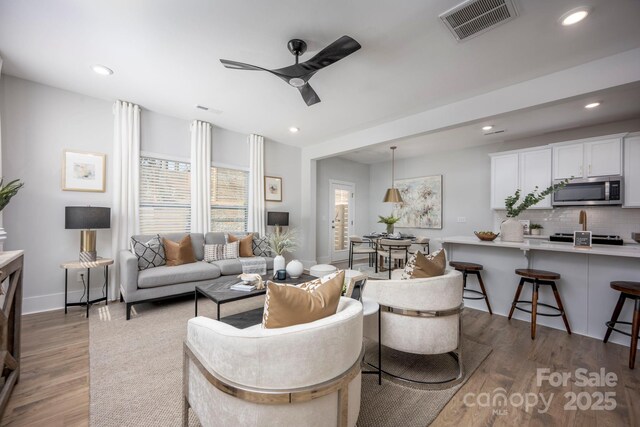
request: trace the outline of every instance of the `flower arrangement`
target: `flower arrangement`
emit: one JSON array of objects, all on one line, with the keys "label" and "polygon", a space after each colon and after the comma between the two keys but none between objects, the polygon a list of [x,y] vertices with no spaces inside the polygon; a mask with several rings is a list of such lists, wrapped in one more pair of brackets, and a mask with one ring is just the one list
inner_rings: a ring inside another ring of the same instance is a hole
[{"label": "flower arrangement", "polygon": [[[547,196],[566,186],[570,179],[566,179],[558,183],[550,186],[541,192],[538,192],[538,187],[536,186],[533,191],[529,193],[520,201],[521,190],[517,189],[513,196],[510,196],[505,199],[505,206],[507,213],[506,217],[514,218],[527,209],[535,205],[541,201]],[[520,202],[517,206],[518,200]]]},{"label": "flower arrangement", "polygon": [[531,230],[539,229],[543,229],[544,228],[541,224],[537,224],[533,223],[535,224],[531,224],[529,228]]},{"label": "flower arrangement", "polygon": [[378,215],[379,217],[378,223],[382,223],[386,224],[386,230],[388,234],[392,234],[393,232],[394,224],[400,220],[400,218],[399,217],[395,217],[392,215],[385,217],[381,215]]},{"label": "flower arrangement", "polygon": [[3,186],[4,179],[0,179],[0,212],[6,207],[9,202],[18,192],[24,185],[19,179],[14,180]]},{"label": "flower arrangement", "polygon": [[277,227],[275,233],[267,235],[268,241],[269,246],[273,252],[277,255],[281,256],[285,252],[290,252],[298,246],[297,240],[298,234],[296,230],[292,228],[287,230],[288,231],[282,232]]}]

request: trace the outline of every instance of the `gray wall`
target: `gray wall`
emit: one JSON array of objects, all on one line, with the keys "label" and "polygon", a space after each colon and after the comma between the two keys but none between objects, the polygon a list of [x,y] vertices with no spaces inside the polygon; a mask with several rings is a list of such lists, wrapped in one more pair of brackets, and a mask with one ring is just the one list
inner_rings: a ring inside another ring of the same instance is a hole
[{"label": "gray wall", "polygon": [[330,196],[329,192],[330,180],[351,182],[355,184],[355,211],[354,234],[363,235],[370,231],[369,221],[371,214],[369,208],[370,166],[340,158],[329,158],[317,161],[317,190],[316,194],[317,200],[316,245],[316,255],[318,262],[323,263],[329,262],[330,255],[329,246],[329,229],[330,225],[329,210]]},{"label": "gray wall", "polygon": [[[2,117],[2,169],[6,179],[21,178],[26,185],[4,211],[4,227],[8,234],[4,250],[25,249],[24,312],[33,312],[62,308],[64,299],[64,272],[59,266],[61,262],[75,259],[79,249],[79,230],[64,230],[64,206],[73,205],[112,206],[112,176],[113,102],[93,98],[9,76],[0,78],[0,113]],[[190,154],[189,143],[189,121],[159,114],[143,109],[141,116],[141,147],[143,151],[188,159]],[[105,153],[107,157],[107,191],[103,193],[68,192],[61,190],[61,167],[62,153],[64,148],[85,151]],[[267,209],[289,210],[292,225],[300,224],[300,149],[270,141],[265,143],[265,170],[267,174],[283,177],[284,188],[283,203],[267,203]],[[248,167],[249,153],[246,135],[213,127],[212,161],[229,166]],[[98,253],[102,256],[111,256],[111,230],[99,230],[98,235]],[[70,274],[70,300],[78,300],[82,294],[82,287],[75,274]],[[102,278],[95,269],[91,289],[102,285]],[[92,291],[92,296],[97,296],[98,288]]]}]

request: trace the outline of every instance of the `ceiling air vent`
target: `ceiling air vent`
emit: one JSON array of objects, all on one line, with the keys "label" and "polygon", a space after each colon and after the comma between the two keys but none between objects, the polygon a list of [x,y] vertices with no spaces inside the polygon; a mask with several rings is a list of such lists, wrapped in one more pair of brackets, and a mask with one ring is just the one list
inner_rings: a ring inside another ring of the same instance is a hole
[{"label": "ceiling air vent", "polygon": [[458,41],[467,39],[480,34],[496,26],[509,21],[517,16],[517,11],[512,0],[467,0],[439,16],[444,23]]}]

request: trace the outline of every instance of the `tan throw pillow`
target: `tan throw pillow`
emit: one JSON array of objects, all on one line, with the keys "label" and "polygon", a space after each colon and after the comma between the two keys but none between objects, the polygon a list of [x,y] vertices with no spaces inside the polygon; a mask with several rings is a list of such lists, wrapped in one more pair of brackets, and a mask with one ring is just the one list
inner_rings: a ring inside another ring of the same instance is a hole
[{"label": "tan throw pillow", "polygon": [[262,326],[266,328],[279,328],[312,322],[332,315],[336,313],[344,280],[344,271],[340,271],[337,276],[323,283],[318,284],[319,280],[314,280],[312,285],[305,283],[298,285],[279,284],[269,281],[267,287]]},{"label": "tan throw pillow", "polygon": [[190,235],[186,235],[180,242],[174,242],[168,239],[163,239],[166,261],[166,266],[176,266],[196,262],[195,256],[191,241]]},{"label": "tan throw pillow", "polygon": [[229,233],[227,237],[228,243],[232,243],[239,240],[239,257],[254,257],[253,250],[253,233],[248,233],[245,237],[240,238]]},{"label": "tan throw pillow", "polygon": [[441,249],[433,254],[425,256],[422,252],[417,252],[415,265],[411,277],[413,279],[436,277],[444,274],[446,267],[446,256],[445,251]]}]

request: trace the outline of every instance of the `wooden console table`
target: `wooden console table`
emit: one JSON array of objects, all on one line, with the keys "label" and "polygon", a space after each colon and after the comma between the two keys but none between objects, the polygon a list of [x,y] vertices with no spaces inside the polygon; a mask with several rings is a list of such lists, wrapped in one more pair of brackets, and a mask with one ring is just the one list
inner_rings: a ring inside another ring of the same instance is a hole
[{"label": "wooden console table", "polygon": [[0,361],[2,365],[2,387],[0,391],[0,418],[3,414],[13,389],[19,378],[20,356],[21,319],[22,311],[22,292],[23,251],[8,251],[0,253],[0,284],[6,280],[6,285],[1,287],[2,293],[0,297],[1,304],[0,319]]}]

